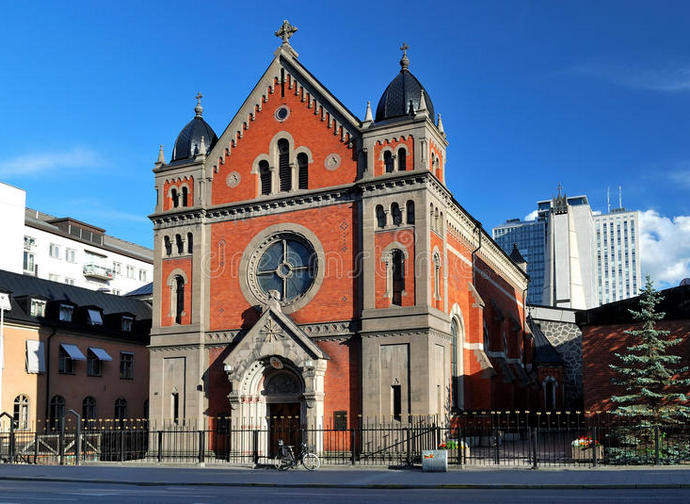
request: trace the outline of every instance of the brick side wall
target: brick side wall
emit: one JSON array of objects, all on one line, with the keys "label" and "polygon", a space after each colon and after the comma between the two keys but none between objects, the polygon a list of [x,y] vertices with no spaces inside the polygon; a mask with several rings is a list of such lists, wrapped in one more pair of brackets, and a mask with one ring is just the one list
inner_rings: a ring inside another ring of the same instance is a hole
[{"label": "brick side wall", "polygon": [[172,187],[176,187],[179,197],[179,203],[178,207],[182,207],[182,186],[187,187],[188,190],[187,207],[190,207],[194,205],[194,178],[191,176],[186,176],[184,177],[175,179],[171,181],[166,181],[163,186],[163,210],[166,211],[174,208],[172,197],[170,195],[170,190]]},{"label": "brick side wall", "polygon": [[381,257],[384,250],[393,242],[397,242],[404,247],[407,253],[407,258],[404,262],[404,292],[402,298],[402,306],[413,306],[415,303],[415,237],[413,229],[400,229],[402,230],[384,231],[378,231],[375,236],[376,259],[375,280],[376,308],[386,308],[390,306],[393,298],[385,296],[387,288],[387,275],[386,264]]},{"label": "brick side wall", "polygon": [[187,283],[185,284],[184,303],[184,307],[181,324],[186,325],[192,322],[191,312],[192,300],[192,262],[191,257],[184,257],[186,258],[164,259],[161,266],[162,270],[161,295],[161,326],[170,326],[175,324],[175,314],[171,312],[171,291],[169,284],[173,275],[175,270],[180,270],[184,272],[187,277]]}]

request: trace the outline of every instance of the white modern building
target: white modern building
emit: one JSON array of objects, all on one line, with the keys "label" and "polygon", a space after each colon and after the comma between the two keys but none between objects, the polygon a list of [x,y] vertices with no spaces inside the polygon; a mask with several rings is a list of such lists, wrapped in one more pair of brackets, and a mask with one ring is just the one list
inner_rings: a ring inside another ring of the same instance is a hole
[{"label": "white modern building", "polygon": [[2,219],[3,239],[0,243],[0,269],[118,295],[124,295],[152,281],[153,277],[152,250],[106,234],[104,229],[68,217],[60,218],[25,207],[26,193],[22,190],[0,182],[0,208]]},{"label": "white modern building", "polygon": [[595,293],[595,275],[594,254],[595,246],[593,214],[586,196],[567,197],[564,193],[562,196],[560,192],[556,198],[538,202],[539,213],[548,212],[547,221],[545,256],[544,261],[545,269],[542,305],[547,306],[577,309],[587,309],[598,305]]},{"label": "white modern building", "polygon": [[594,224],[596,231],[596,280],[598,304],[604,304],[624,299],[638,295],[641,287],[641,275],[639,235],[639,211],[629,211],[624,208],[610,210],[610,213],[594,216]]}]

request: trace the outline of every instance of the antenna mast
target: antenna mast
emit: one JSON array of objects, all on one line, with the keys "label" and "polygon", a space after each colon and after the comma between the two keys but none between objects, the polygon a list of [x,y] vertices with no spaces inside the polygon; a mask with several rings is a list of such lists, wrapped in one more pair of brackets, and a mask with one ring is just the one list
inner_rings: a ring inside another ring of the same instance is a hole
[{"label": "antenna mast", "polygon": [[619,186],[619,208],[622,209],[622,189],[620,185]]},{"label": "antenna mast", "polygon": [[607,213],[610,213],[610,187],[607,187]]}]

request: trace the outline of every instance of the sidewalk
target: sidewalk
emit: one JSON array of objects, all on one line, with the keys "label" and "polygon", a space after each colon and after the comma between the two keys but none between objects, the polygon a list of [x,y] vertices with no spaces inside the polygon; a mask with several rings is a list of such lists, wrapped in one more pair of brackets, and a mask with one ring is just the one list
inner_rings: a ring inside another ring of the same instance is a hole
[{"label": "sidewalk", "polygon": [[130,465],[64,466],[2,465],[0,469],[0,480],[30,481],[72,482],[150,486],[224,486],[287,487],[385,489],[571,489],[690,488],[690,467],[662,468],[656,467],[620,468],[539,470],[511,469],[488,470],[484,469],[452,470],[446,473],[425,473],[418,469],[396,470],[329,467],[313,472],[298,470],[281,472],[268,468],[209,467],[149,466]]}]

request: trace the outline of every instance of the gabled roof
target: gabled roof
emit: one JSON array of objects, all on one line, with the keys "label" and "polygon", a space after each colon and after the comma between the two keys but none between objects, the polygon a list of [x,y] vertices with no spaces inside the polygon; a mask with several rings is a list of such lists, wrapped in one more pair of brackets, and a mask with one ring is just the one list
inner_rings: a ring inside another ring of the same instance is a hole
[{"label": "gabled roof", "polygon": [[251,127],[251,120],[258,106],[261,111],[264,104],[264,97],[268,94],[268,90],[274,88],[276,79],[280,80],[282,68],[286,73],[285,78],[291,77],[310,95],[310,99],[313,100],[333,117],[334,121],[353,137],[360,134],[361,121],[346,107],[287,50],[281,46],[277,50],[273,59],[270,64],[219,138],[214,147],[206,156],[212,166],[217,164],[219,158],[225,154],[226,149],[231,152],[237,138],[242,136],[244,131]]}]

